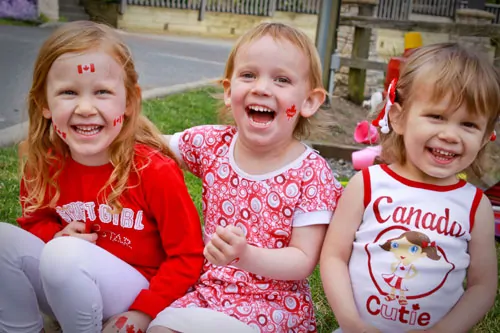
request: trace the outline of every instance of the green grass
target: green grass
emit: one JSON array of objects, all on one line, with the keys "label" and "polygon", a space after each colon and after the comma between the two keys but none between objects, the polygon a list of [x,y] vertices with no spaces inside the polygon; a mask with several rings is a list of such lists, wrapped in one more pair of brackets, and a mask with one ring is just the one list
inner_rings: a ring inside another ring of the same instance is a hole
[{"label": "green grass", "polygon": [[[191,93],[173,95],[163,99],[150,100],[144,103],[143,112],[150,120],[156,124],[162,133],[171,134],[175,133],[196,125],[211,124],[215,124],[217,120],[215,111],[216,107],[216,101],[210,97],[218,92],[215,88],[208,88],[202,90],[190,92]],[[201,180],[188,172],[185,172],[185,179],[189,192],[192,197],[202,219],[201,198],[201,191],[202,187]]]},{"label": "green grass", "polygon": [[18,20],[6,18],[0,18],[0,25],[4,25],[21,26],[37,26],[41,23],[40,22],[24,20]]},{"label": "green grass", "polygon": [[[207,88],[188,93],[175,95],[162,99],[144,102],[144,112],[160,129],[163,133],[171,134],[196,125],[207,124],[213,124],[217,121],[215,109],[216,104],[211,95],[218,91],[212,88]],[[2,148],[0,152],[0,221],[7,221],[13,223],[20,214],[20,208],[18,202],[19,184],[17,166],[17,153],[15,148]],[[337,324],[324,295],[318,269],[316,269],[310,279],[318,324],[318,332],[323,333],[331,333]],[[494,307],[476,327],[474,332],[500,332],[500,297],[497,297]],[[186,172],[185,177],[188,188],[201,216],[201,181],[197,178]],[[497,246],[497,254],[500,258],[500,246]]]}]

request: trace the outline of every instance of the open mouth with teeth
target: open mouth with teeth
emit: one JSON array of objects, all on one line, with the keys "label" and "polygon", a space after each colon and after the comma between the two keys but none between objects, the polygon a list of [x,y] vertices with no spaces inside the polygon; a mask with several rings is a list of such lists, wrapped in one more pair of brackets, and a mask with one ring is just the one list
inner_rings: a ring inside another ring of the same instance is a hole
[{"label": "open mouth with teeth", "polygon": [[246,108],[246,110],[248,115],[251,121],[256,124],[263,125],[267,125],[271,123],[274,119],[277,113],[273,110],[263,106],[251,105]]},{"label": "open mouth with teeth", "polygon": [[457,155],[457,154],[441,149],[433,148],[428,148],[428,150],[433,156],[436,160],[443,162],[449,162],[454,159]]},{"label": "open mouth with teeth", "polygon": [[103,128],[103,126],[97,125],[74,125],[70,127],[79,134],[86,136],[92,136],[98,134]]}]

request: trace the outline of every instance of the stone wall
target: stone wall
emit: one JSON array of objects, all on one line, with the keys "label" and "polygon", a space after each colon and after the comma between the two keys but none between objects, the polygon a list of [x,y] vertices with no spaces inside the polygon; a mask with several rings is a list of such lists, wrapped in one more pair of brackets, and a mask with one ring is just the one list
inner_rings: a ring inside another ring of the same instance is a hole
[{"label": "stone wall", "polygon": [[[118,16],[117,26],[121,29],[135,31],[159,33],[166,33],[236,38],[259,22],[271,20],[290,24],[302,30],[313,40],[315,39],[318,15],[292,13],[277,11],[273,17],[267,17],[248,15],[237,15],[228,13],[206,12],[203,20],[198,22],[198,10],[183,10],[157,7],[135,6],[129,5],[124,15]],[[338,51],[342,56],[350,57],[352,48],[354,28],[341,26],[338,33]],[[377,71],[367,71],[365,94],[367,95],[383,88],[384,73]],[[348,67],[342,67],[336,75],[336,94],[344,94],[346,90]],[[370,49],[370,60],[383,60],[377,53],[377,31],[372,29],[372,41]],[[357,15],[357,5],[342,5],[342,15]]]},{"label": "stone wall", "polygon": [[[493,62],[495,50],[491,43],[491,39],[488,37],[464,36],[457,36],[451,35],[450,38],[451,41],[455,41],[469,48],[488,54]],[[491,23],[495,16],[491,13],[479,10],[471,9],[466,8],[457,10],[456,15],[456,21],[460,23],[477,24],[486,24]]]},{"label": "stone wall", "polygon": [[317,15],[291,13],[289,12],[276,12],[273,17],[269,17],[249,15],[238,15],[229,13],[211,12],[205,12],[204,20],[198,21],[198,10],[192,10],[174,9],[158,7],[137,6],[129,5],[123,15],[119,16],[118,21],[118,28],[126,30],[140,31],[147,32],[197,35],[230,38],[236,38],[249,29],[260,22],[270,20],[289,23],[301,29],[310,37],[314,39],[316,31],[317,21]]}]

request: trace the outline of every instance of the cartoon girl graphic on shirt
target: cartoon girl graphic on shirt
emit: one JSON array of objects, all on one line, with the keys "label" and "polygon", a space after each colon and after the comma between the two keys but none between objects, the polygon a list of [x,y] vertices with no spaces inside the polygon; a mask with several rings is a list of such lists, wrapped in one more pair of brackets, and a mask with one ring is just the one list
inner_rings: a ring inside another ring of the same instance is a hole
[{"label": "cartoon girl graphic on shirt", "polygon": [[380,245],[383,250],[392,252],[396,259],[391,265],[391,274],[382,274],[384,281],[391,287],[391,291],[385,298],[386,301],[392,301],[396,299],[396,291],[399,291],[399,305],[405,305],[408,303],[404,292],[408,290],[405,284],[406,281],[415,277],[418,273],[413,263],[421,258],[426,257],[432,260],[439,260],[440,256],[438,255],[435,242],[431,242],[428,236],[420,232],[414,231],[409,231],[402,234],[397,238],[387,240],[383,245]]}]

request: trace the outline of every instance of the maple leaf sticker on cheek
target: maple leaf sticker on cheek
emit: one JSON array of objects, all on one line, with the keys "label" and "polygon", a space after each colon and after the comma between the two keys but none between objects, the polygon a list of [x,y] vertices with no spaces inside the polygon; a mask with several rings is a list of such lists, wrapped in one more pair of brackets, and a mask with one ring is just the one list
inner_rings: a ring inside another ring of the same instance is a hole
[{"label": "maple leaf sticker on cheek", "polygon": [[117,126],[118,124],[123,123],[124,117],[124,115],[122,115],[120,116],[115,119],[114,118],[113,125],[113,126]]},{"label": "maple leaf sticker on cheek", "polygon": [[297,111],[294,104],[291,107],[286,110],[286,114],[288,119],[290,120],[291,119],[296,115]]},{"label": "maple leaf sticker on cheek", "polygon": [[91,64],[82,64],[77,66],[77,69],[79,74],[87,73],[91,73],[95,72],[95,67],[93,63],[89,63]]},{"label": "maple leaf sticker on cheek", "polygon": [[62,131],[58,128],[56,124],[53,123],[53,127],[55,132],[59,134],[63,139],[66,139],[66,133]]}]

